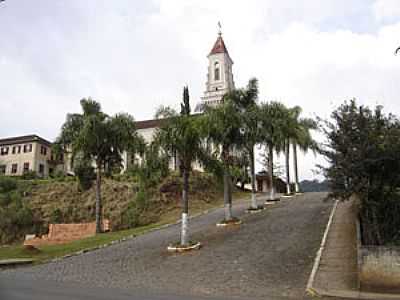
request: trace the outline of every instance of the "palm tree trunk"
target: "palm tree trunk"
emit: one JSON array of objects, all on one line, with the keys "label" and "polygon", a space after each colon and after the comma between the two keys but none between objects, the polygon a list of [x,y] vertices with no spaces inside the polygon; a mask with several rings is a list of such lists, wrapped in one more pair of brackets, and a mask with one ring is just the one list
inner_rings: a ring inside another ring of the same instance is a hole
[{"label": "palm tree trunk", "polygon": [[294,167],[295,185],[295,192],[298,193],[300,192],[299,183],[298,174],[298,170],[297,153],[297,147],[296,143],[293,143],[293,159]]},{"label": "palm tree trunk", "polygon": [[183,180],[182,201],[182,212],[181,233],[181,245],[186,246],[184,245],[188,245],[189,241],[189,237],[188,218],[188,203],[189,181],[189,170],[185,167],[183,170]]},{"label": "palm tree trunk", "polygon": [[224,173],[224,203],[225,217],[225,221],[228,221],[232,219],[232,213],[231,190],[231,186],[229,170],[226,169],[228,168],[225,168]]},{"label": "palm tree trunk", "polygon": [[101,191],[101,164],[97,162],[96,179],[96,206],[95,210],[96,218],[96,233],[102,233],[103,231],[102,210]]},{"label": "palm tree trunk", "polygon": [[257,207],[256,190],[256,180],[255,171],[254,152],[254,148],[253,146],[250,150],[250,163],[251,181],[251,186],[252,190],[251,199],[251,208],[256,209],[257,209],[258,205]]},{"label": "palm tree trunk", "polygon": [[274,184],[273,165],[273,146],[274,145],[270,144],[268,146],[268,151],[269,151],[268,155],[269,159],[268,171],[270,179],[270,200],[273,201],[275,200],[275,188]]},{"label": "palm tree trunk", "polygon": [[231,180],[228,164],[228,157],[229,153],[227,147],[224,146],[222,152],[223,157],[224,161],[224,203],[225,217],[225,221],[230,221],[232,218],[232,207]]},{"label": "palm tree trunk", "polygon": [[290,143],[288,139],[285,144],[285,151],[286,169],[286,192],[289,196],[291,194],[290,179],[290,167],[289,163],[290,157]]}]

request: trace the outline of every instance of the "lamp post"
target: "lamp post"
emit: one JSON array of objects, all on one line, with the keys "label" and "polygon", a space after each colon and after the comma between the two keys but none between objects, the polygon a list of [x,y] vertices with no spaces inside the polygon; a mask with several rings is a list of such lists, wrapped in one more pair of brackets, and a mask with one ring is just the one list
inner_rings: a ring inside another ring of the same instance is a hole
[{"label": "lamp post", "polygon": [[395,51],[395,55],[397,55],[400,51],[400,47],[398,47]]}]

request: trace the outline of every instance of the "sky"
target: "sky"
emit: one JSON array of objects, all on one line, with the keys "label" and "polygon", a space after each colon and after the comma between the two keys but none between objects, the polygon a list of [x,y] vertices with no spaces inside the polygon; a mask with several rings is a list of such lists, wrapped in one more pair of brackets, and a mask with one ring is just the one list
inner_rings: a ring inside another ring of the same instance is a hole
[{"label": "sky", "polygon": [[[372,106],[383,105],[386,111],[400,115],[400,55],[394,56],[395,49],[400,46],[400,0],[248,0],[244,1],[188,0],[63,0],[8,0],[0,3],[0,138],[34,133],[52,141],[57,136],[68,112],[80,112],[79,99],[91,97],[101,103],[104,111],[110,114],[127,111],[138,120],[150,119],[159,105],[178,107],[182,97],[182,87],[188,84],[193,108],[198,103],[205,89],[207,66],[207,56],[217,38],[218,22],[222,24],[223,37],[234,63],[233,70],[236,87],[244,87],[251,77],[257,77],[260,87],[260,101],[278,100],[289,106],[300,105],[303,109],[303,116],[328,118],[333,109],[348,99],[356,98],[359,103]],[[325,163],[323,158],[309,153],[299,157],[300,175],[302,179],[322,178],[316,172],[315,164]],[[314,133],[315,138],[321,143],[325,140],[320,133]],[[261,159],[257,159],[257,168],[262,169]]]}]

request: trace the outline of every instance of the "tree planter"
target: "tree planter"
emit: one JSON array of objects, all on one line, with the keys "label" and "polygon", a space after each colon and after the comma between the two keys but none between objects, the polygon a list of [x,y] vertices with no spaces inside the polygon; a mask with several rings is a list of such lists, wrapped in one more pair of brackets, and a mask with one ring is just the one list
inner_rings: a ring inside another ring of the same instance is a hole
[{"label": "tree planter", "polygon": [[257,213],[262,211],[265,210],[265,207],[261,205],[258,205],[257,208],[254,208],[250,207],[246,209],[246,213]]},{"label": "tree planter", "polygon": [[239,225],[243,222],[241,220],[237,218],[232,218],[234,219],[228,220],[229,221],[224,220],[216,224],[217,227],[235,226]]},{"label": "tree planter", "polygon": [[280,201],[280,198],[277,198],[273,199],[269,199],[265,201],[265,204],[269,205],[267,204],[273,204]]},{"label": "tree planter", "polygon": [[201,247],[201,243],[199,242],[195,242],[197,243],[191,243],[188,245],[180,245],[179,243],[172,245],[172,244],[168,246],[167,250],[169,251],[167,252],[179,252],[177,253],[185,252],[193,250],[199,250]]},{"label": "tree planter", "polygon": [[282,195],[282,198],[291,198],[295,196],[295,194],[286,194]]}]

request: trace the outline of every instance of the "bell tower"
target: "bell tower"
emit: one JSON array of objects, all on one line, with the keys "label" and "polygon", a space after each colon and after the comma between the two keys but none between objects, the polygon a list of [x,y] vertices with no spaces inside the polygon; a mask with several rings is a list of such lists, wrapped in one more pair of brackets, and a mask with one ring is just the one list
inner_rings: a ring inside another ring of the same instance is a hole
[{"label": "bell tower", "polygon": [[203,97],[201,97],[201,105],[215,106],[221,102],[223,96],[228,92],[235,88],[233,78],[232,68],[233,62],[229,55],[229,54],[223,39],[221,30],[220,28],[217,39],[211,51],[208,56],[208,61],[209,61],[206,85],[206,90]]}]

